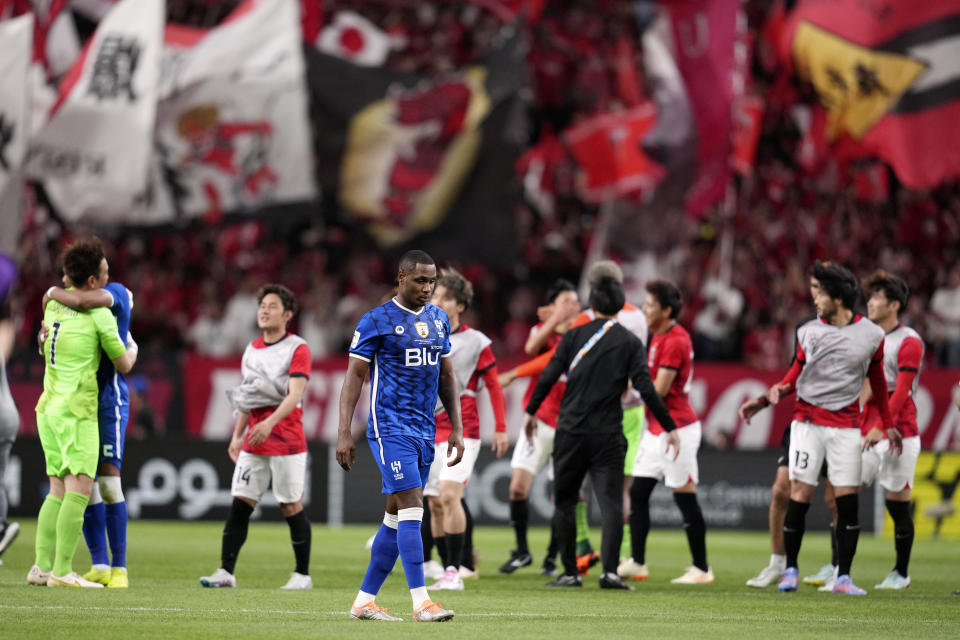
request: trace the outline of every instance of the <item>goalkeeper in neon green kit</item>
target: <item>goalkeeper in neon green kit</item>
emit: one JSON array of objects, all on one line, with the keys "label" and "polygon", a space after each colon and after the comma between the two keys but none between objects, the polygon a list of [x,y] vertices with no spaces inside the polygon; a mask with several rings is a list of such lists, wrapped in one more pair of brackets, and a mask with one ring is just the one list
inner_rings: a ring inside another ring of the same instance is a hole
[{"label": "goalkeeper in neon green kit", "polygon": [[[50,490],[38,514],[35,564],[28,573],[27,583],[37,585],[100,588],[104,585],[85,580],[72,571],[72,558],[79,540],[84,512],[88,502],[99,458],[98,397],[97,371],[102,349],[121,373],[127,373],[135,363],[137,349],[134,343],[129,349],[118,334],[116,320],[107,308],[95,308],[85,312],[75,310],[51,300],[45,307],[44,322],[45,337],[41,335],[45,367],[43,392],[36,407],[38,432],[46,459],[46,471],[50,481]],[[64,273],[79,290],[101,289],[108,282],[108,265],[99,239],[81,239],[67,248],[63,258]]]}]

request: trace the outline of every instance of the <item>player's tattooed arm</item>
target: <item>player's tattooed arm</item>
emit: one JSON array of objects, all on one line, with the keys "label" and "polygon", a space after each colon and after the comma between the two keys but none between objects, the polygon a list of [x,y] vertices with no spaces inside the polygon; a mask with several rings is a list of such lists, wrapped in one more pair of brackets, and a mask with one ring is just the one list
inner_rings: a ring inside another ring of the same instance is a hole
[{"label": "player's tattooed arm", "polygon": [[339,398],[339,421],[336,454],[337,461],[344,470],[350,471],[356,459],[356,453],[355,444],[351,429],[353,416],[369,366],[367,362],[351,356]]}]

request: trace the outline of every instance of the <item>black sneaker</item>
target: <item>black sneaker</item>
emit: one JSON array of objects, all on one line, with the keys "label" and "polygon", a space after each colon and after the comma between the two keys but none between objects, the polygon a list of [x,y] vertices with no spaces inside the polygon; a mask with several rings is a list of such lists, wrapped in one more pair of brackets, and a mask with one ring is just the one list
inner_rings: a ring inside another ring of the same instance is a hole
[{"label": "black sneaker", "polygon": [[0,554],[2,554],[12,543],[17,536],[20,528],[18,523],[14,522],[9,522],[0,527]]},{"label": "black sneaker", "polygon": [[635,590],[633,586],[627,583],[615,573],[603,573],[599,579],[599,587],[603,589]]},{"label": "black sneaker", "polygon": [[578,575],[569,575],[565,574],[560,576],[555,580],[546,584],[547,587],[582,587],[582,578]]},{"label": "black sneaker", "polygon": [[557,575],[557,567],[556,562],[552,557],[548,557],[544,559],[541,570],[541,575],[549,577],[553,577]]},{"label": "black sneaker", "polygon": [[508,561],[498,568],[500,572],[506,574],[510,574],[522,567],[528,566],[532,564],[532,555],[528,552],[520,552],[512,549],[511,555]]}]

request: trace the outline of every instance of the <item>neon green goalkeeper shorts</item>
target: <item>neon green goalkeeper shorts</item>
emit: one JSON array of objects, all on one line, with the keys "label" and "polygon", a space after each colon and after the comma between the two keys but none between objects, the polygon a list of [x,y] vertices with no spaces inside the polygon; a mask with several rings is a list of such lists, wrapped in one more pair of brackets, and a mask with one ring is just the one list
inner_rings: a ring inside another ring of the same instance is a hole
[{"label": "neon green goalkeeper shorts", "polygon": [[37,417],[38,432],[46,460],[46,474],[50,476],[62,478],[67,475],[85,475],[95,478],[98,464],[99,432],[97,420],[80,420],[71,416],[49,416],[38,412]]},{"label": "neon green goalkeeper shorts", "polygon": [[645,408],[641,406],[623,410],[623,433],[627,441],[627,449],[624,462],[624,475],[628,477],[633,475],[634,464],[645,421]]}]

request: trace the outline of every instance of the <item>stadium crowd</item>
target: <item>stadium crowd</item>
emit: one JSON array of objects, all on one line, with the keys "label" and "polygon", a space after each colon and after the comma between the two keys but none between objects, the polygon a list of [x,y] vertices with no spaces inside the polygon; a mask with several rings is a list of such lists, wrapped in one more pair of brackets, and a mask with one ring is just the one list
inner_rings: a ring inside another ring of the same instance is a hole
[{"label": "stadium crowd", "polygon": [[[888,168],[878,164],[844,164],[829,158],[813,167],[801,160],[805,138],[781,93],[791,91],[764,54],[765,2],[747,4],[755,50],[752,78],[759,92],[769,97],[752,177],[738,182],[738,201],[731,216],[714,209],[699,220],[685,220],[687,240],[656,252],[657,273],[678,282],[688,300],[680,321],[693,331],[698,360],[740,360],[762,369],[778,369],[789,360],[792,330],[808,309],[806,269],[815,259],[831,257],[862,275],[879,266],[905,276],[913,292],[904,320],[926,337],[930,360],[960,367],[960,184],[953,182],[927,193],[903,188]],[[381,298],[391,262],[362,232],[337,216],[306,211],[289,216],[173,229],[100,232],[108,242],[112,277],[127,285],[141,302],[133,310],[133,332],[140,338],[144,356],[192,349],[215,356],[237,355],[255,332],[251,311],[257,286],[270,280],[286,283],[305,304],[293,327],[311,343],[315,357],[343,354],[358,316]],[[637,42],[638,4],[609,1],[563,0],[550,2],[531,33],[528,57],[533,89],[529,104],[530,136],[528,151],[545,162],[540,187],[551,194],[549,207],[527,193],[513,210],[519,250],[514,268],[496,268],[440,254],[440,260],[455,263],[475,285],[477,301],[467,320],[491,336],[502,359],[519,358],[528,328],[547,285],[559,276],[576,280],[587,257],[599,212],[580,197],[577,165],[555,133],[591,114],[630,105],[643,91],[642,71],[634,85],[621,74],[622,42]],[[346,8],[363,14],[390,35],[393,46],[386,64],[391,69],[431,75],[445,73],[475,59],[495,35],[504,18],[481,3],[331,0],[323,5],[327,16]],[[29,344],[40,322],[39,301],[45,288],[58,280],[55,257],[74,235],[41,205],[27,217],[19,251],[21,279],[12,301],[22,348]],[[517,162],[515,190],[522,191],[530,153]],[[720,238],[726,232],[733,240],[728,264],[721,265]],[[642,69],[642,49],[631,45],[626,54]],[[726,265],[732,278],[721,277]]]}]

